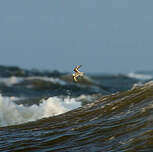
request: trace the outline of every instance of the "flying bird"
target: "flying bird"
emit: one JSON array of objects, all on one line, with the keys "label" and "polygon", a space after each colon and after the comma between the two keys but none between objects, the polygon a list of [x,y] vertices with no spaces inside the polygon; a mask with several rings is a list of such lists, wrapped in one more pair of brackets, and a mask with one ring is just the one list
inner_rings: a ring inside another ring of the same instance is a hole
[{"label": "flying bird", "polygon": [[83,65],[78,65],[80,66],[75,67],[73,71],[76,73],[72,74],[73,78],[73,79],[76,83],[78,81],[78,77],[83,77],[84,75],[84,73],[79,71],[78,69]]}]

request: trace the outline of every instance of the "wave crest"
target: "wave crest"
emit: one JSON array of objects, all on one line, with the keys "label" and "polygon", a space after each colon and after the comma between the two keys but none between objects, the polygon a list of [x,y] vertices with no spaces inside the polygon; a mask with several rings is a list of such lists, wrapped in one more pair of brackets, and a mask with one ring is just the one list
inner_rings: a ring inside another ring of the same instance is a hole
[{"label": "wave crest", "polygon": [[33,104],[35,105],[29,106],[25,106],[21,104],[19,105],[15,103],[13,98],[11,97],[4,97],[0,95],[0,126],[5,126],[19,124],[24,123],[29,121],[33,121],[47,117],[53,116],[64,113],[68,111],[72,110],[81,106],[81,103],[74,98],[67,97],[62,99],[63,98],[55,97],[51,97],[46,100],[44,98],[42,101],[39,105]]}]

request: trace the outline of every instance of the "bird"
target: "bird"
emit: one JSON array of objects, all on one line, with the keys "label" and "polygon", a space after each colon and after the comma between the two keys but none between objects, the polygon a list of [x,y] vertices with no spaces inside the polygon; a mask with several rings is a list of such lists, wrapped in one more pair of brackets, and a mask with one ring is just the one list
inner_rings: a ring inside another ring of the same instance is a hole
[{"label": "bird", "polygon": [[76,83],[78,81],[78,77],[83,77],[84,75],[84,73],[79,71],[78,69],[83,65],[78,65],[80,66],[76,66],[73,70],[75,73],[72,74],[73,78],[73,79]]}]

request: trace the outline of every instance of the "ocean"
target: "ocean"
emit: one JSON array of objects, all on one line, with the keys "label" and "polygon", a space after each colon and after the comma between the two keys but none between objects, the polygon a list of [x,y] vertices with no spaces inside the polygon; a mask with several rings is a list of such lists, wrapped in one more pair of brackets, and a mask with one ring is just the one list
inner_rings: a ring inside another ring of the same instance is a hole
[{"label": "ocean", "polygon": [[42,71],[35,69],[28,70],[13,66],[0,66],[0,151],[7,152],[139,152],[153,152],[153,71],[142,71],[125,74],[86,74],[84,78],[80,78],[77,83],[73,81],[71,73],[65,73],[58,71],[52,71],[46,70]]}]

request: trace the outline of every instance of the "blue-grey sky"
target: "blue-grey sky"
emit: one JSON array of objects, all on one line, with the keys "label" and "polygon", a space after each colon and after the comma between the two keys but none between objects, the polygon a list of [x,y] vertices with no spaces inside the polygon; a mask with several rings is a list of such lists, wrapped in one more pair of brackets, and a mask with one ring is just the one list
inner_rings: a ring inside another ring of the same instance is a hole
[{"label": "blue-grey sky", "polygon": [[0,64],[7,65],[16,65],[25,68],[33,68],[53,70],[56,69],[62,71],[71,71],[74,65],[83,64],[82,70],[89,72],[123,73],[138,70],[153,70],[153,0],[0,0]]}]

